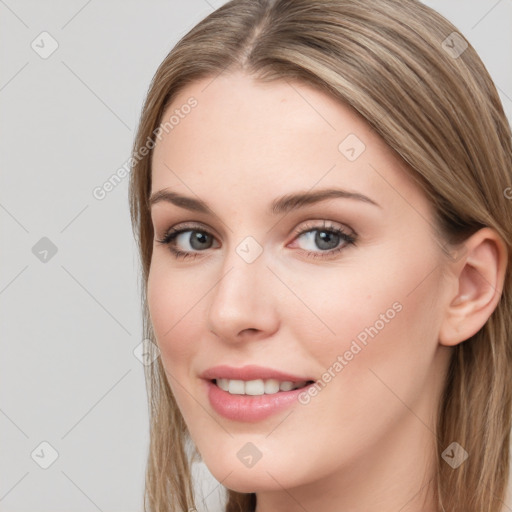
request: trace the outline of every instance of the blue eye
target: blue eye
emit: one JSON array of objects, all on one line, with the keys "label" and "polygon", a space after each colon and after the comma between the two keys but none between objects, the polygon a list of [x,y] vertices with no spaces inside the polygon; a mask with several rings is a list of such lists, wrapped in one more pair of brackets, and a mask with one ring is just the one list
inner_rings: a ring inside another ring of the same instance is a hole
[{"label": "blue eye", "polygon": [[[307,255],[314,258],[323,257],[330,257],[339,252],[349,245],[355,245],[356,235],[347,233],[339,227],[327,224],[324,220],[322,225],[315,225],[311,223],[296,230],[292,244],[302,240],[302,247],[298,245]],[[172,228],[167,231],[162,239],[156,241],[168,246],[175,259],[196,258],[201,252],[221,246],[213,235],[197,225],[178,228]]]},{"label": "blue eye", "polygon": [[305,251],[306,255],[315,258],[327,258],[332,257],[344,249],[349,245],[355,245],[357,235],[346,232],[340,227],[334,225],[327,221],[323,221],[321,225],[310,222],[305,226],[303,225],[298,227],[295,233],[296,237],[293,244],[298,246]]},{"label": "blue eye", "polygon": [[168,245],[172,253],[178,258],[184,258],[197,255],[193,251],[203,251],[211,248],[215,239],[211,234],[204,230],[185,228],[179,229],[171,228],[159,242],[160,244]]},{"label": "blue eye", "polygon": [[313,251],[318,248],[321,251],[327,251],[336,249],[339,246],[340,242],[349,242],[349,237],[339,230],[313,229],[312,230],[304,232],[298,237],[298,239],[302,238],[305,242],[306,247],[303,248],[308,251]]},{"label": "blue eye", "polygon": [[213,239],[212,235],[202,231],[192,230],[186,230],[175,234],[175,236],[171,239],[174,240],[176,245],[184,247],[184,251],[197,250],[203,250],[211,248],[213,244]]}]

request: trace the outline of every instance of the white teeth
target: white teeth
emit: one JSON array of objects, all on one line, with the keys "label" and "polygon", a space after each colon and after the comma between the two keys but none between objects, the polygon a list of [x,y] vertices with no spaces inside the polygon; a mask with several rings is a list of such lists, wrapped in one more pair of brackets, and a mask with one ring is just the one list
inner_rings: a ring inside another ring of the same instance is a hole
[{"label": "white teeth", "polygon": [[264,382],[264,390],[265,394],[273,394],[278,392],[279,390],[279,381],[275,379],[269,379]]},{"label": "white teeth", "polygon": [[280,382],[275,379],[258,379],[249,381],[225,379],[216,379],[216,383],[219,388],[232,394],[257,396],[267,394],[274,394],[283,391],[288,391],[306,386],[306,381],[295,382],[287,381]]},{"label": "white teeth", "polygon": [[263,395],[264,393],[264,384],[263,380],[260,379],[258,380],[247,381],[245,384],[245,394],[252,395]]},{"label": "white teeth", "polygon": [[245,394],[245,386],[244,381],[240,380],[229,380],[228,383],[228,390],[230,394]]},{"label": "white teeth", "polygon": [[293,382],[289,381],[284,381],[280,383],[279,388],[282,391],[290,391],[293,387]]},{"label": "white teeth", "polygon": [[225,391],[228,391],[229,387],[229,383],[228,379],[217,379],[216,382],[219,387]]}]

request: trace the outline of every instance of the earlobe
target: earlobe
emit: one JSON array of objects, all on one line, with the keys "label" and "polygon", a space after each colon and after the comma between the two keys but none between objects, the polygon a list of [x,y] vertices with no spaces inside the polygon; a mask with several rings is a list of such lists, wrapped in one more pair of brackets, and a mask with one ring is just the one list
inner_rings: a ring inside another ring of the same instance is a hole
[{"label": "earlobe", "polygon": [[454,286],[455,292],[449,297],[446,312],[439,333],[439,341],[442,345],[453,346],[468,339],[479,331],[487,321],[495,309],[501,296],[506,269],[508,252],[506,245],[498,234],[492,228],[482,228],[464,242],[465,248],[464,255],[459,261],[447,264],[451,266],[451,279],[455,280]]}]

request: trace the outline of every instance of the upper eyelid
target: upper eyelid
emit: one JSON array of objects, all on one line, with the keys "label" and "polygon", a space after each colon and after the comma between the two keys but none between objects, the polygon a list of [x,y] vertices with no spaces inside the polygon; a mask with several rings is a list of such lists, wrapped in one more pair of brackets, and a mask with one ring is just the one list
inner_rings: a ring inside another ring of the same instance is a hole
[{"label": "upper eyelid", "polygon": [[172,226],[164,230],[163,234],[164,238],[167,234],[187,231],[198,231],[205,232],[212,235],[216,237],[218,236],[216,231],[212,228],[203,226],[201,223],[197,223],[193,221],[189,222],[180,223],[176,226]]},{"label": "upper eyelid", "polygon": [[[296,228],[293,229],[292,233],[298,234],[309,231],[322,229],[329,230],[339,230],[345,232],[350,232],[350,234],[356,235],[356,232],[352,228],[347,225],[343,223],[326,219],[319,219],[317,220],[310,220],[304,221],[298,224]],[[304,223],[311,224],[308,226],[304,226]],[[321,222],[323,225],[316,224]]]},{"label": "upper eyelid", "polygon": [[[302,221],[291,231],[293,232],[304,231],[324,228],[328,229],[335,226],[334,225],[345,227],[354,233],[354,230],[340,222],[327,219],[317,219],[315,220],[308,220]],[[218,232],[216,230],[208,226],[204,226],[201,222],[195,221],[191,221],[187,222],[179,223],[166,229],[165,232],[173,232],[185,230],[205,231],[212,235]],[[311,223],[311,226],[301,227],[305,223]],[[323,223],[323,225],[315,224],[317,223]]]},{"label": "upper eyelid", "polygon": [[[300,222],[291,232],[295,237],[311,231],[324,229],[325,230],[336,230],[341,231],[350,236],[357,237],[357,233],[351,228],[339,222],[326,219],[319,219],[315,220],[308,220]],[[218,237],[213,229],[208,227],[203,227],[202,223],[195,221],[189,221],[169,228],[163,233],[162,240],[172,233],[178,236],[178,235],[188,231],[195,231],[207,233],[217,239]],[[311,225],[304,226],[304,223]],[[322,225],[315,223],[323,223]]]}]

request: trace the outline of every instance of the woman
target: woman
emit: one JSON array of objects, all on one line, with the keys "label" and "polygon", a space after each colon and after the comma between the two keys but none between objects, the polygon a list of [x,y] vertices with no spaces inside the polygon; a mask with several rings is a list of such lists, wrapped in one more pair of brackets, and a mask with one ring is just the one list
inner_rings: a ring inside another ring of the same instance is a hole
[{"label": "woman", "polygon": [[511,418],[511,345],[512,161],[511,132],[493,82],[475,51],[447,20],[416,0],[237,0],[227,3],[193,28],[166,57],[151,83],[135,142],[130,187],[131,214],[142,262],[145,336],[158,346],[161,355],[147,371],[152,431],[146,481],[147,511],[195,510],[189,463],[199,456],[229,493],[225,511],[403,511],[497,512],[502,509],[508,477]]}]

